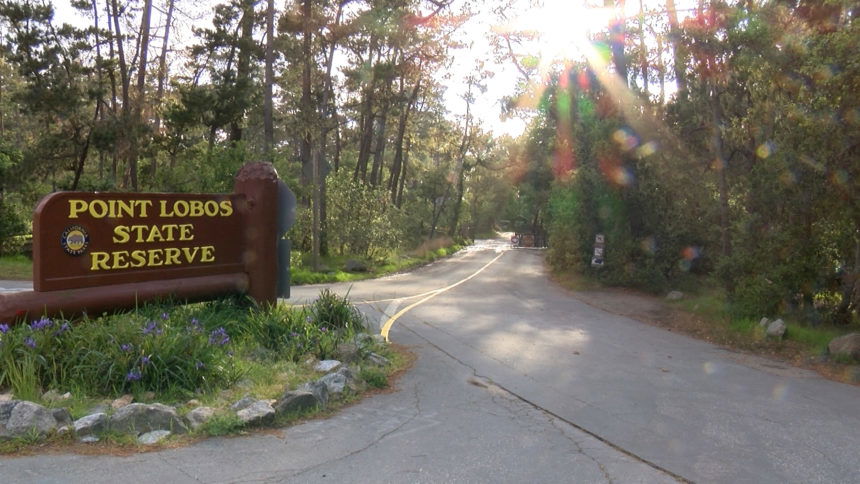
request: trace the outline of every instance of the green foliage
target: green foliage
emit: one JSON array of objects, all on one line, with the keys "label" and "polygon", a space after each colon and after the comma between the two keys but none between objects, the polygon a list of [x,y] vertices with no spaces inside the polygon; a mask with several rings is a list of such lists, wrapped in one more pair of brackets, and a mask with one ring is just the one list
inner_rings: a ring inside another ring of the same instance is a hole
[{"label": "green foliage", "polygon": [[399,220],[403,215],[389,200],[389,195],[383,188],[375,188],[356,181],[345,170],[328,175],[328,243],[330,248],[340,254],[352,254],[372,258],[377,258],[398,247],[402,239]]},{"label": "green foliage", "polygon": [[213,436],[221,436],[234,434],[240,431],[245,426],[235,413],[224,413],[222,414],[215,415],[210,419],[201,427],[200,432]]},{"label": "green foliage", "polygon": [[367,367],[360,370],[359,377],[368,384],[371,388],[382,389],[388,387],[388,378],[386,373],[379,368]]}]

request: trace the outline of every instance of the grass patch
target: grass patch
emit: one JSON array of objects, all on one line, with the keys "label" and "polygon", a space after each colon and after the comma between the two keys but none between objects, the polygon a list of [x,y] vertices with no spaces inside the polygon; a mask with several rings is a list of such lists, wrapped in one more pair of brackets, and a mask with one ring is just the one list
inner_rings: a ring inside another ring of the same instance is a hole
[{"label": "grass patch", "polygon": [[363,368],[360,373],[360,377],[372,388],[381,389],[388,387],[388,376],[385,371],[378,368],[368,367],[370,368]]},{"label": "grass patch", "polygon": [[10,256],[4,256],[0,257],[0,278],[10,280],[31,280],[33,275],[33,261],[22,255],[12,255]]},{"label": "grass patch", "polygon": [[437,238],[432,242],[426,242],[416,249],[405,253],[394,253],[383,259],[372,261],[362,260],[367,267],[367,271],[361,272],[348,272],[344,270],[348,260],[358,258],[347,256],[336,256],[326,257],[321,260],[322,271],[312,271],[308,254],[301,254],[295,251],[291,255],[291,284],[296,285],[359,281],[378,277],[411,269],[453,254],[462,249],[464,245],[455,243],[449,238]]}]

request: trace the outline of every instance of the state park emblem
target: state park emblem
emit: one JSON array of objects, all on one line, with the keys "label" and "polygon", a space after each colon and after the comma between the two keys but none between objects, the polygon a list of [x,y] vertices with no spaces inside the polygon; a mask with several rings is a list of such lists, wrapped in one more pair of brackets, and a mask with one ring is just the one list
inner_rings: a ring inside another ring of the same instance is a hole
[{"label": "state park emblem", "polygon": [[86,250],[89,244],[89,235],[85,228],[79,225],[73,225],[66,228],[62,234],[61,239],[61,243],[62,247],[67,254],[74,256],[82,255]]}]

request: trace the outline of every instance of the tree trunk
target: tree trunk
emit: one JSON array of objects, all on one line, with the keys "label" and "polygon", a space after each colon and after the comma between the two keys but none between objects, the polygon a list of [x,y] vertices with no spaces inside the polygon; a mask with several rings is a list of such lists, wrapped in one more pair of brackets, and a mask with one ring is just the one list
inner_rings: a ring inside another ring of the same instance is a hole
[{"label": "tree trunk", "polygon": [[364,90],[364,96],[362,105],[358,160],[356,166],[356,170],[354,174],[354,179],[360,179],[366,182],[367,170],[367,165],[370,155],[375,117],[373,110],[375,99],[376,71],[374,64],[374,54],[377,48],[377,39],[375,34],[371,34],[369,49],[368,65],[371,65],[371,78]]},{"label": "tree trunk", "polygon": [[400,181],[395,202],[395,205],[399,208],[402,206],[404,190],[407,172],[408,162],[408,156],[410,151],[411,145],[411,136],[407,136],[404,152],[401,172]]},{"label": "tree trunk", "polygon": [[265,69],[263,109],[264,113],[264,155],[266,160],[270,162],[274,161],[273,98],[274,70],[273,72],[274,56],[274,0],[267,0],[266,28],[266,38]]},{"label": "tree trunk", "polygon": [[[168,0],[168,10],[166,18],[163,40],[159,61],[157,87],[155,102],[162,102],[167,73],[167,57],[170,33],[175,3],[175,0]],[[156,109],[154,113],[154,134],[160,134],[161,124],[162,120],[160,110]],[[152,178],[157,174],[157,154],[152,155],[149,173]]]},{"label": "tree trunk", "polygon": [[643,82],[643,92],[647,101],[649,98],[649,87],[648,72],[649,68],[648,61],[648,53],[645,42],[645,24],[644,20],[645,16],[643,0],[639,0],[639,24],[640,30],[639,45],[640,69]]},{"label": "tree trunk", "polygon": [[374,148],[374,159],[371,172],[370,184],[377,187],[382,177],[382,166],[386,143],[386,130],[388,113],[390,106],[390,100],[388,99],[390,94],[390,89],[387,87],[383,95],[383,105],[380,113],[378,117],[376,140]]},{"label": "tree trunk", "polygon": [[673,66],[679,98],[686,98],[688,90],[686,71],[687,54],[685,45],[681,41],[681,34],[674,0],[666,0],[666,9],[668,14],[670,31],[669,36],[674,51],[673,60]]},{"label": "tree trunk", "polygon": [[[237,66],[237,85],[242,89],[247,89],[251,83],[250,70],[252,50],[254,46],[253,34],[254,20],[255,15],[254,8],[255,0],[242,0],[242,6],[243,14],[240,22],[241,34],[239,41],[239,48]],[[244,108],[242,114],[230,121],[230,132],[229,139],[231,146],[235,146],[238,142],[242,140],[243,130],[242,126],[244,118]]]},{"label": "tree trunk", "polygon": [[[626,56],[624,51],[626,32],[625,18],[623,13],[624,11],[626,0],[616,0],[616,10],[615,15],[610,21],[609,29],[610,35],[610,49],[612,53],[613,63],[615,68],[616,74],[624,86],[628,86],[628,70]],[[613,7],[613,0],[604,0],[605,7]]]},{"label": "tree trunk", "polygon": [[140,147],[140,138],[139,131],[144,124],[143,115],[146,101],[145,88],[150,31],[152,0],[145,0],[141,21],[139,63],[137,75],[137,98],[135,103],[134,114],[128,135],[130,139],[130,148],[128,153],[127,164],[128,175],[133,191],[139,191],[137,170]]},{"label": "tree trunk", "polygon": [[[130,107],[130,80],[124,52],[124,44],[120,27],[119,12],[117,0],[110,0],[112,9],[114,35],[119,63],[121,86],[122,107],[121,124],[124,128],[115,141],[116,155],[114,162],[114,169],[115,177],[117,172],[116,163],[117,159],[128,158],[129,140],[129,124],[131,116]],[[133,184],[129,176],[125,176],[123,181],[123,185],[136,184],[136,178]],[[134,172],[136,173],[136,162],[135,160]],[[127,175],[131,172],[127,171]]]},{"label": "tree trunk", "polygon": [[[401,114],[398,125],[398,129],[395,147],[395,152],[388,184],[388,188],[391,193],[392,201],[396,203],[400,178],[403,162],[404,140],[408,123],[408,118],[412,107],[415,103],[421,86],[421,78],[419,77]],[[403,87],[401,87],[401,92],[403,91]]]}]

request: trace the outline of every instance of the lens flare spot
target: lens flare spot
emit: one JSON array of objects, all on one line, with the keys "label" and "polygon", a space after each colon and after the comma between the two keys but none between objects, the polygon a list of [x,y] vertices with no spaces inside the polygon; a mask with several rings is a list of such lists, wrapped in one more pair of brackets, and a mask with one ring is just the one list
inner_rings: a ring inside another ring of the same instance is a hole
[{"label": "lens flare spot", "polygon": [[757,147],[756,151],[756,155],[761,159],[765,159],[769,157],[774,153],[775,149],[774,145],[770,141],[763,143]]},{"label": "lens flare spot", "polygon": [[845,187],[848,182],[848,176],[845,171],[840,169],[833,172],[832,177],[831,175],[831,180],[833,184],[841,187]]},{"label": "lens flare spot", "polygon": [[613,134],[613,140],[625,151],[629,151],[635,148],[639,145],[639,139],[632,131],[627,128],[623,128],[616,130]]},{"label": "lens flare spot", "polygon": [[694,246],[689,246],[684,248],[681,252],[682,256],[685,260],[691,261],[701,256],[701,248]]},{"label": "lens flare spot", "polygon": [[703,369],[704,373],[708,375],[712,375],[716,373],[717,369],[716,365],[712,362],[708,361],[703,364]]},{"label": "lens flare spot", "polygon": [[772,395],[774,400],[784,400],[787,395],[788,391],[788,387],[783,383],[779,383],[774,386],[772,391]]},{"label": "lens flare spot", "polygon": [[636,151],[636,155],[641,158],[645,158],[654,154],[658,151],[658,144],[654,141],[650,141],[640,146]]},{"label": "lens flare spot", "polygon": [[788,186],[794,185],[797,181],[797,177],[793,172],[789,170],[785,170],[779,177],[780,181],[783,185]]},{"label": "lens flare spot", "polygon": [[648,236],[641,241],[641,246],[643,251],[647,253],[652,255],[656,253],[657,248],[657,244],[656,239],[652,236]]},{"label": "lens flare spot", "polygon": [[612,181],[617,184],[623,186],[629,186],[633,181],[633,176],[629,169],[622,167],[616,167],[610,174]]}]

